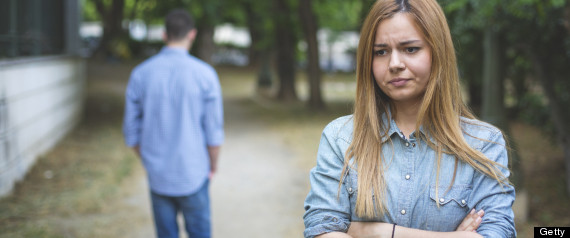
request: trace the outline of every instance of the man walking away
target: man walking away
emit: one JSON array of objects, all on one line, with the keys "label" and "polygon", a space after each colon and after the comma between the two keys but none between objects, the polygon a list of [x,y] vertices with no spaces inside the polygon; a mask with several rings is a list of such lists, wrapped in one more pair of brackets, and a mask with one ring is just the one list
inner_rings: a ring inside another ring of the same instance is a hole
[{"label": "man walking away", "polygon": [[127,146],[132,147],[140,157],[147,172],[157,237],[178,237],[177,213],[182,212],[188,236],[194,238],[211,237],[209,182],[211,176],[215,173],[220,146],[224,140],[222,96],[217,74],[211,66],[189,54],[188,52],[197,34],[192,17],[185,10],[173,10],[166,16],[165,23],[166,30],[165,37],[166,45],[159,53],[140,64],[132,71],[126,91],[126,99],[123,132]]}]

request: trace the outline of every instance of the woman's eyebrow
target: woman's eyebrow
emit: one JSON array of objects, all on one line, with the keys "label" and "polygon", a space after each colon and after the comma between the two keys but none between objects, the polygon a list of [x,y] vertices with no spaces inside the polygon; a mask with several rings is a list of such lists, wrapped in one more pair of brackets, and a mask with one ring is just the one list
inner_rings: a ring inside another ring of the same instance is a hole
[{"label": "woman's eyebrow", "polygon": [[[398,44],[399,46],[403,46],[415,43],[420,42],[420,40],[410,40],[406,41],[403,41]],[[382,43],[377,43],[379,44],[374,44],[373,47],[385,48],[388,47],[388,44]]]},{"label": "woman's eyebrow", "polygon": [[415,43],[420,42],[420,40],[407,40],[409,41],[404,41],[399,43],[400,47],[401,46],[407,45]]},{"label": "woman's eyebrow", "polygon": [[375,44],[372,46],[376,47],[385,48],[389,46],[386,44]]}]

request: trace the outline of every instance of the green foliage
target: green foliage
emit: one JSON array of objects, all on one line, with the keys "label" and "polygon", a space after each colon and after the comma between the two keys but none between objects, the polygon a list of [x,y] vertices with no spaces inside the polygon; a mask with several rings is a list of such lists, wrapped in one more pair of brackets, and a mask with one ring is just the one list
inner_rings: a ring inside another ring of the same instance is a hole
[{"label": "green foliage", "polygon": [[83,0],[81,1],[82,5],[82,11],[83,21],[100,21],[101,19],[96,10],[95,7],[94,3],[90,0]]},{"label": "green foliage", "polygon": [[361,21],[359,13],[363,5],[361,1],[332,0],[318,0],[313,2],[313,8],[317,16],[320,27],[329,29],[336,31],[357,30],[359,26]]},{"label": "green foliage", "polygon": [[[446,13],[458,54],[458,62],[462,78],[467,82],[471,88],[481,84],[482,54],[482,42],[483,32],[490,27],[500,34],[501,42],[501,52],[506,60],[503,64],[505,69],[505,78],[518,79],[531,79],[538,80],[530,55],[535,55],[549,69],[545,69],[553,78],[549,80],[560,88],[570,84],[561,79],[570,75],[570,37],[568,32],[564,32],[561,23],[564,17],[563,9],[568,2],[563,0],[523,0],[513,1],[491,0],[482,1],[478,0],[439,0]],[[517,109],[526,111],[528,107],[537,108],[541,106],[546,113],[545,104],[531,103],[533,98],[538,95],[527,95],[531,90],[527,89],[524,80],[513,80],[516,95]],[[535,121],[528,115],[548,115],[537,113],[519,114],[520,118],[530,122]],[[562,101],[565,97],[562,90],[558,90],[556,97]],[[475,93],[471,94],[481,95],[481,92]]]}]

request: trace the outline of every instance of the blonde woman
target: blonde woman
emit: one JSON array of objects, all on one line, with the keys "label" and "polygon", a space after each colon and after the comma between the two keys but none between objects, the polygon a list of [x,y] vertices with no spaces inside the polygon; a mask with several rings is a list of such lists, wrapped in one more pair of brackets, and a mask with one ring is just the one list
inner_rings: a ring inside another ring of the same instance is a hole
[{"label": "blonde woman", "polygon": [[311,188],[305,202],[305,237],[516,237],[512,207],[515,196],[514,188],[509,182],[508,157],[504,139],[500,130],[476,119],[462,101],[453,44],[444,14],[435,0],[379,0],[372,8],[363,25],[357,55],[357,88],[354,114],[336,119],[324,129],[318,152],[316,167],[310,172]]}]

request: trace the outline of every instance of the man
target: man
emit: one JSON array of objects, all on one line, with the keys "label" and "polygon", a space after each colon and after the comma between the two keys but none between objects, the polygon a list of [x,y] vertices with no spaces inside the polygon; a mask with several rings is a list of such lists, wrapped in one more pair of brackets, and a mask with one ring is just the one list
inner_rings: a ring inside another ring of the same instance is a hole
[{"label": "man", "polygon": [[123,130],[126,144],[134,149],[141,158],[148,175],[156,232],[158,237],[178,237],[177,213],[181,212],[184,217],[186,230],[189,237],[211,237],[209,194],[208,190],[210,177],[215,173],[220,146],[224,140],[222,99],[220,86],[216,72],[212,67],[188,53],[197,33],[191,16],[185,10],[174,10],[167,15],[165,21],[166,31],[165,36],[166,46],[157,54],[139,65],[132,71],[126,91],[126,100]]}]

